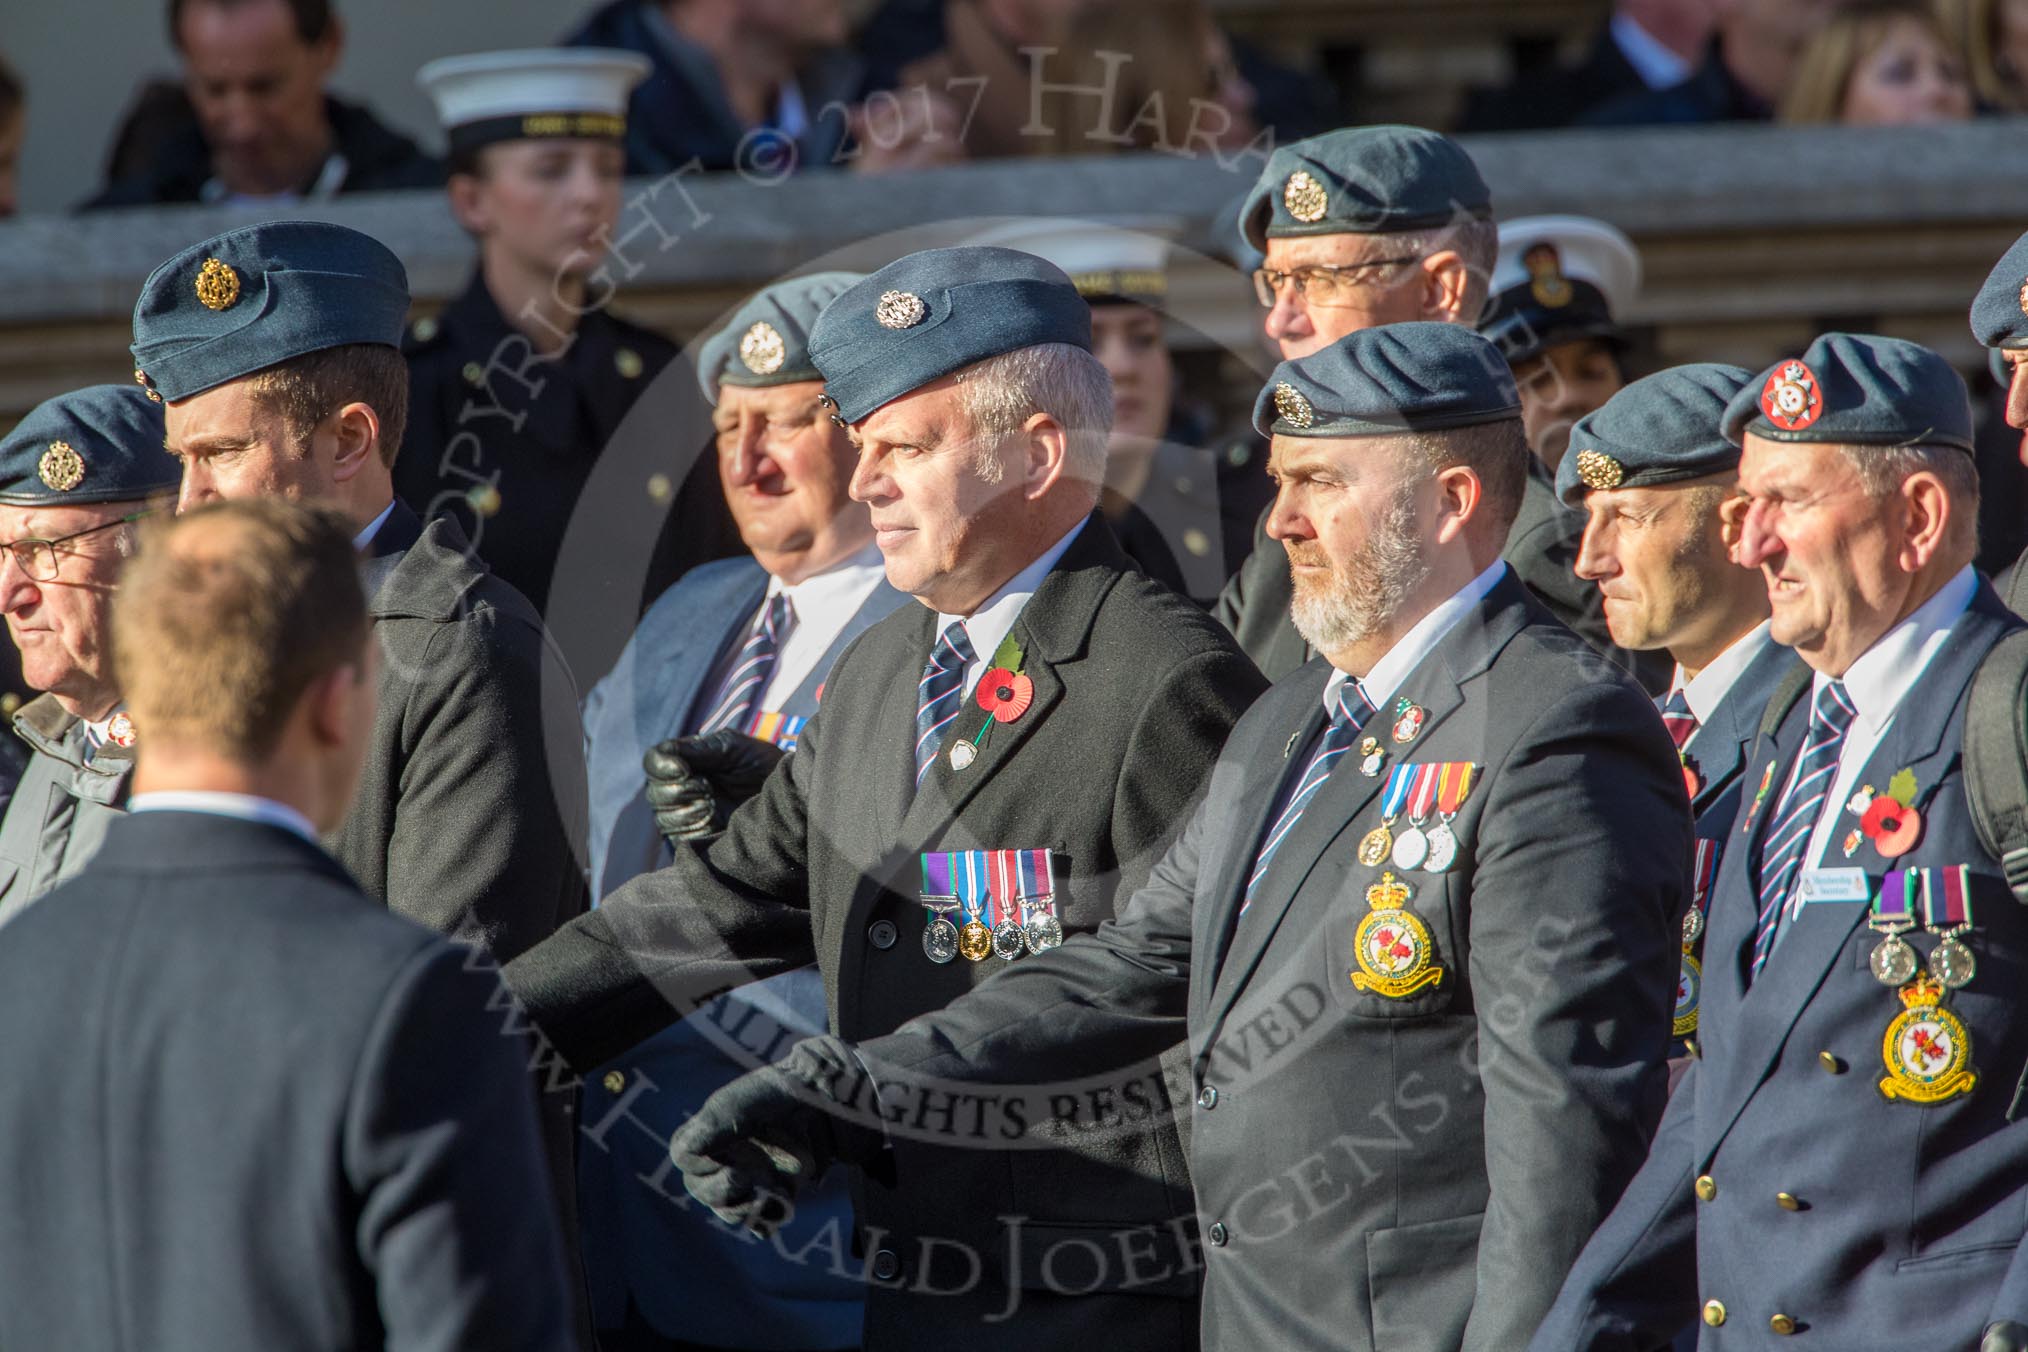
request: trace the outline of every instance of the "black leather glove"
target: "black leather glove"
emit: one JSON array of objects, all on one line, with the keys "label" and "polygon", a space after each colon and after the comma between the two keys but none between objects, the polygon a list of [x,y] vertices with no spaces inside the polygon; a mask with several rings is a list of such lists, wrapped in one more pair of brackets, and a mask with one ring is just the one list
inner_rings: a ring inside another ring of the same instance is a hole
[{"label": "black leather glove", "polygon": [[1991,1324],[1984,1333],[1979,1352],[2028,1352],[2028,1325],[2013,1321],[2005,1321]]},{"label": "black leather glove", "polygon": [[766,1235],[793,1215],[792,1201],[798,1189],[815,1182],[833,1161],[869,1166],[882,1160],[887,1148],[871,1080],[847,1043],[825,1035],[800,1042],[782,1062],[752,1071],[713,1094],[671,1139],[668,1154],[683,1173],[685,1190],[725,1221]]},{"label": "black leather glove", "polygon": [[772,744],[725,728],[708,734],[669,739],[651,747],[642,760],[648,779],[646,797],[661,833],[672,842],[708,841],[722,833],[732,811],[758,791],[785,753]]}]

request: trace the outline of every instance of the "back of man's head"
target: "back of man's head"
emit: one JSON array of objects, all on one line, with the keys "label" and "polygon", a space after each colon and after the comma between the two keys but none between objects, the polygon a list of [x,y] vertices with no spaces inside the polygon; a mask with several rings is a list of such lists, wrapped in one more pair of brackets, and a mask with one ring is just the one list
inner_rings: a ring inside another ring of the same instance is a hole
[{"label": "back of man's head", "polygon": [[349,524],[335,511],[272,500],[244,500],[205,505],[144,534],[141,555],[129,565],[113,612],[114,659],[135,725],[143,730],[144,753],[258,767],[275,757],[306,702],[349,668],[348,683],[367,673],[369,621]]}]

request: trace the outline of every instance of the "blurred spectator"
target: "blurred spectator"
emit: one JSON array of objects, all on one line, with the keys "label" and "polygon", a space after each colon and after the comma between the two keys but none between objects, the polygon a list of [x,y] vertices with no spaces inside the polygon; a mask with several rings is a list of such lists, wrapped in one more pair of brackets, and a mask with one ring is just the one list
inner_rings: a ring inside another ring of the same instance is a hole
[{"label": "blurred spectator", "polygon": [[[1122,0],[1079,10],[1066,27],[1062,49],[1042,67],[1041,121],[1047,127],[1026,149],[1071,154],[1103,153],[1109,149],[1159,149],[1200,155],[1212,151],[1236,154],[1259,136],[1257,89],[1239,71],[1229,42],[1201,0]],[[1111,88],[1110,98],[1087,92]]]},{"label": "blurred spectator", "polygon": [[867,63],[870,87],[894,89],[906,104],[918,90],[956,101],[963,115],[959,124],[965,153],[978,158],[1033,154],[1049,148],[1021,130],[1032,120],[1030,59],[1019,51],[1024,47],[1064,48],[1073,19],[1093,0],[888,0],[876,10],[859,33],[858,46]]},{"label": "blurred spectator", "polygon": [[1698,69],[1686,79],[1667,88],[1629,94],[1610,100],[1580,121],[1598,125],[1678,124],[1770,119],[1793,74],[1797,60],[1810,39],[1839,6],[1842,0],[1718,0],[1714,36]]},{"label": "blurred spectator", "polygon": [[1780,120],[1791,123],[1844,123],[1856,125],[1904,125],[1967,120],[1972,114],[1971,94],[1963,70],[1934,11],[1921,0],[1857,0],[1834,16],[1806,47],[1779,107]]},{"label": "blurred spectator", "polygon": [[1965,64],[1975,99],[1985,108],[2014,112],[2028,110],[2028,0],[1937,0],[1944,27]]},{"label": "blurred spectator", "polygon": [[648,57],[652,71],[632,95],[626,149],[629,174],[664,175],[695,161],[706,171],[744,169],[772,178],[795,168],[846,165],[864,171],[920,167],[960,158],[957,108],[941,95],[887,100],[872,118],[860,101],[867,89],[865,66],[845,44],[848,35],[842,0],[609,0],[564,40],[566,44],[626,50]]},{"label": "blurred spectator", "polygon": [[25,134],[26,107],[24,89],[18,77],[4,59],[0,59],[0,220],[18,212],[18,178],[19,158]]},{"label": "blurred spectator", "polygon": [[1600,29],[1583,59],[1574,66],[1557,65],[1521,73],[1504,88],[1471,90],[1460,120],[1461,131],[1517,130],[1565,126],[1612,99],[1624,95],[1668,88],[1689,77],[1703,56],[1721,0],[1618,0],[1609,21]]},{"label": "blurred spectator", "polygon": [[84,209],[157,203],[321,200],[339,193],[437,185],[440,170],[413,142],[382,124],[367,108],[331,97],[324,88],[343,51],[343,28],[327,0],[170,0],[167,24],[184,66],[182,99],[170,97],[161,85],[146,86],[116,134],[107,185]]}]

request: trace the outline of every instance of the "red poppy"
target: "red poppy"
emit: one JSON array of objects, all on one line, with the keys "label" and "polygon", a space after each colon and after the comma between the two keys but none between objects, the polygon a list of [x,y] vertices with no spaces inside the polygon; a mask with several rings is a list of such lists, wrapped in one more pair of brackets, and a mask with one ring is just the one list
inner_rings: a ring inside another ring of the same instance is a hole
[{"label": "red poppy", "polygon": [[1884,857],[1893,858],[1905,853],[1915,844],[1921,829],[1921,818],[1919,812],[1884,795],[1877,795],[1861,818],[1861,830],[1874,844],[1877,851]]},{"label": "red poppy", "polygon": [[1026,675],[1000,666],[986,671],[978,683],[975,697],[979,707],[991,714],[996,721],[1006,723],[1016,720],[1029,708],[1033,700],[1033,681]]}]

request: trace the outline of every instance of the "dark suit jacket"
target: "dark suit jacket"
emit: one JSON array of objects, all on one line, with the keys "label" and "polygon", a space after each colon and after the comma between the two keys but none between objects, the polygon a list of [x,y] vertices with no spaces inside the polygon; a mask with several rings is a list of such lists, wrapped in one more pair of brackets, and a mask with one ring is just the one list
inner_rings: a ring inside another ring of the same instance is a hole
[{"label": "dark suit jacket", "polygon": [[1740,782],[1767,706],[1783,680],[1804,667],[1793,651],[1769,640],[1743,670],[1709,719],[1701,724],[1684,748],[1700,782],[1692,803],[1700,837],[1725,840],[1736,820],[1741,797]]},{"label": "dark suit jacket", "polygon": [[462,951],[370,902],[325,853],[279,828],[193,812],[126,816],[111,825],[106,849],[77,877],[7,927],[0,965],[0,1176],[9,1180],[0,1218],[0,1344],[10,1348],[150,1349],[173,1352],[325,1347],[555,1350],[570,1345],[555,1213],[546,1204],[523,1037],[502,1033],[497,980],[469,971]]},{"label": "dark suit jacket", "polygon": [[1582,61],[1573,66],[1557,65],[1523,74],[1502,88],[1470,90],[1457,130],[1461,132],[1488,132],[1563,127],[1618,96],[1647,90],[1647,84],[1621,51],[1609,24],[1601,27]]},{"label": "dark suit jacket", "polygon": [[[2028,919],[1977,840],[1965,802],[1960,755],[1966,690],[1985,653],[2019,623],[1984,586],[1902,705],[1859,779],[1881,789],[1903,767],[1914,773],[1924,825],[1916,847],[1890,863],[1866,841],[1847,860],[1834,843],[1825,865],[1863,868],[1874,890],[1890,868],[1970,865],[1977,976],[1944,1002],[1966,1025],[1980,1082],[1971,1093],[1926,1106],[1884,1098],[1883,1034],[1904,1008],[1868,968],[1875,944],[1863,904],[1809,904],[1791,921],[1758,980],[1745,981],[1757,916],[1757,855],[1809,723],[1807,697],[1754,752],[1743,782],[1755,786],[1773,771],[1761,809],[1744,815],[1720,872],[1706,942],[1701,1054],[1673,1097],[1649,1159],[1580,1259],[1532,1345],[1536,1352],[1647,1351],[1717,1299],[1727,1322],[1703,1329],[1703,1347],[1760,1346],[1773,1316],[1784,1313],[1825,1348],[1975,1347],[1989,1321],[2028,1321],[2028,1137],[2017,1122],[2028,1037],[2019,1002],[2028,966]],[[1702,1175],[1714,1181],[1713,1198],[1700,1202],[1692,1181]],[[1935,940],[1917,931],[1907,939],[1926,958]],[[1842,803],[1827,806],[1857,825]]]},{"label": "dark suit jacket", "polygon": [[[635,880],[508,968],[508,982],[559,1051],[580,1069],[597,1065],[722,988],[817,961],[825,978],[833,1030],[852,1038],[881,1034],[972,989],[1002,962],[933,964],[923,954],[921,851],[1045,847],[1053,853],[1058,911],[1067,933],[1094,929],[1140,884],[1185,816],[1233,722],[1263,686],[1258,674],[1202,611],[1134,572],[1103,523],[1093,517],[1024,606],[1011,633],[1023,644],[1035,702],[1019,720],[998,726],[970,768],[954,771],[944,755],[911,800],[916,689],[934,637],[935,614],[909,606],[869,630],[833,668],[821,708],[760,794],[734,814],[727,833],[707,849],[679,850],[671,867]],[[859,1220],[882,1279],[869,1290],[866,1345],[905,1348],[1065,1346],[1103,1336],[1113,1348],[1176,1348],[1195,1337],[1194,1282],[1186,1277],[1124,1295],[1118,1270],[1086,1297],[1053,1294],[1048,1276],[1010,1259],[1010,1249],[1037,1228],[1092,1236],[1110,1247],[1121,1230],[1146,1231],[1179,1266],[1172,1220],[1189,1215],[1188,1178],[1175,1130],[1161,1125],[1056,1150],[1000,1151],[913,1145],[901,1152],[905,1166],[937,1173],[939,1189],[905,1195],[871,1180],[860,1191]],[[966,1255],[984,1258],[963,1294],[928,1299],[907,1289],[966,1285]],[[983,1323],[1009,1303],[1009,1286],[1024,1288],[1021,1319]],[[955,726],[968,736],[985,716],[970,704]],[[1000,1216],[1026,1223],[1019,1235],[1002,1226]]]},{"label": "dark suit jacket", "polygon": [[1357,862],[1360,839],[1380,822],[1384,774],[1368,777],[1348,755],[1285,839],[1243,917],[1238,903],[1285,778],[1300,772],[1324,723],[1322,661],[1279,683],[1238,724],[1194,818],[1118,922],[1001,975],[967,999],[859,1050],[885,1087],[915,1075],[1007,1086],[1095,1075],[1153,1054],[1186,1016],[1195,1096],[1190,1157],[1206,1239],[1203,1341],[1207,1347],[1492,1352],[1521,1345],[1551,1301],[1563,1271],[1640,1163],[1662,1103],[1669,1002],[1691,829],[1676,759],[1652,706],[1627,679],[1558,624],[1509,575],[1406,678],[1399,695],[1426,710],[1421,730],[1406,746],[1391,739],[1392,705],[1368,725],[1396,761],[1473,761],[1480,775],[1453,826],[1462,848],[1451,871],[1414,874],[1415,900],[1445,974],[1439,985],[1397,999],[1355,986],[1358,932],[1381,869]]}]

